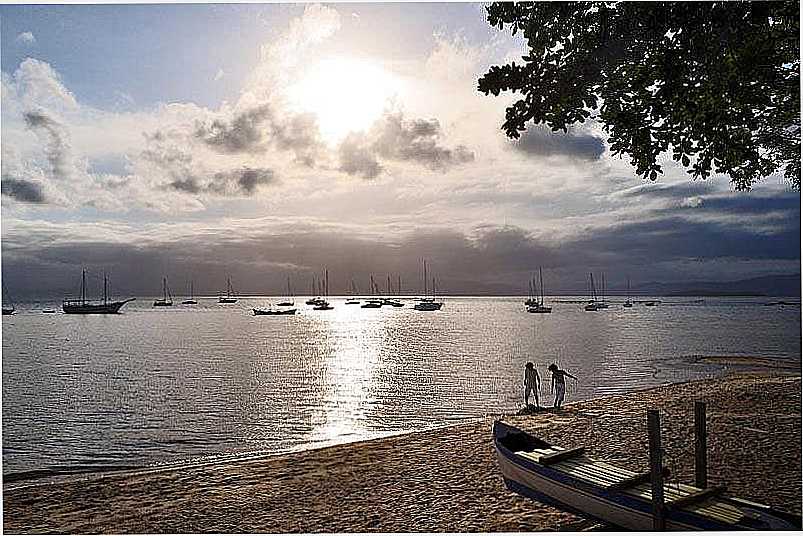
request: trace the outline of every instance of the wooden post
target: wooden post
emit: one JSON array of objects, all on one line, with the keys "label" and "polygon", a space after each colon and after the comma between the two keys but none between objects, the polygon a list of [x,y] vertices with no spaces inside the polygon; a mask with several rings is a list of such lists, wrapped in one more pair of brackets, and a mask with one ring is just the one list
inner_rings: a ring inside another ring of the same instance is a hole
[{"label": "wooden post", "polygon": [[653,530],[657,531],[661,531],[665,530],[665,512],[661,442],[660,419],[658,410],[648,410],[647,419],[649,439],[650,466],[652,490],[653,520]]},{"label": "wooden post", "polygon": [[694,408],[695,440],[695,483],[696,487],[703,489],[707,488],[707,452],[706,429],[706,406],[705,402],[696,401]]}]

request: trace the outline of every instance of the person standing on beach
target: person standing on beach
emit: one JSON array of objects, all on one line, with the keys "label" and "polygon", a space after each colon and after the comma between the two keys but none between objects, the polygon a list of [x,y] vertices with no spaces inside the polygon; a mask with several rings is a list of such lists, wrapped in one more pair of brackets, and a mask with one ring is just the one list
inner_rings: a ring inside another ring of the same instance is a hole
[{"label": "person standing on beach", "polygon": [[524,379],[525,393],[525,405],[529,407],[529,398],[531,391],[535,398],[535,404],[537,408],[539,404],[540,377],[532,362],[526,362]]},{"label": "person standing on beach", "polygon": [[567,376],[576,380],[577,378],[565,371],[558,368],[556,364],[552,363],[547,369],[552,373],[551,385],[551,389],[555,394],[554,407],[559,408],[563,402],[566,388],[565,379]]}]

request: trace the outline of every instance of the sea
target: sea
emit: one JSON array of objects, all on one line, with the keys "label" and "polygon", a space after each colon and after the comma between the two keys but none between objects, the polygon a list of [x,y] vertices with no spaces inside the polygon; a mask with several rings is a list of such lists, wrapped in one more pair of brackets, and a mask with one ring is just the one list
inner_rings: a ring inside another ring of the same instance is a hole
[{"label": "sea", "polygon": [[[447,297],[441,311],[418,312],[407,299],[403,308],[364,309],[333,297],[334,310],[315,311],[296,296],[296,316],[254,316],[251,309],[275,300],[268,297],[240,298],[236,304],[218,304],[216,298],[198,298],[199,304],[154,309],[149,298],[127,304],[119,315],[65,315],[57,302],[17,303],[17,315],[2,317],[2,452],[4,484],[14,486],[111,470],[136,470],[189,465],[276,454],[439,427],[487,416],[514,413],[522,408],[524,365],[531,360],[542,378],[541,402],[551,404],[547,366],[553,362],[579,378],[568,385],[567,402],[623,393],[656,385],[722,375],[730,365],[700,358],[710,356],[764,357],[777,364],[801,367],[801,311],[799,298],[640,297],[633,308],[622,308],[622,299],[613,299],[606,311],[584,312],[581,297],[546,297],[553,307],[552,314],[527,314],[521,298]],[[789,300],[797,305],[768,305]],[[653,307],[644,300],[661,300]]]}]

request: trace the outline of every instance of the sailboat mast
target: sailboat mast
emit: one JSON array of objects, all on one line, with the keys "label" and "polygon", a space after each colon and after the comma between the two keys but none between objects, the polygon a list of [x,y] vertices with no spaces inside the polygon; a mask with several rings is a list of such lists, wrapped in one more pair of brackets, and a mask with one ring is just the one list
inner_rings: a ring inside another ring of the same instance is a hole
[{"label": "sailboat mast", "polygon": [[328,273],[328,269],[325,269],[325,296],[327,296],[328,298],[329,292],[329,286]]},{"label": "sailboat mast", "polygon": [[397,288],[399,296],[401,296],[401,278],[399,274],[398,277],[398,284]]},{"label": "sailboat mast", "polygon": [[424,294],[426,297],[427,293],[427,266],[425,258],[423,261],[424,285]]},{"label": "sailboat mast", "polygon": [[389,297],[392,294],[391,281],[389,273],[387,276],[387,291]]},{"label": "sailboat mast", "polygon": [[592,298],[596,303],[597,299],[596,292],[594,283],[593,274],[594,273],[590,273],[591,289]]},{"label": "sailboat mast", "polygon": [[605,275],[603,271],[602,278],[602,301],[604,304],[605,298]]},{"label": "sailboat mast", "polygon": [[107,276],[105,270],[103,275],[104,279],[103,296],[103,300],[104,306],[107,302]]},{"label": "sailboat mast", "polygon": [[82,304],[86,304],[86,282],[85,273],[86,273],[85,269],[82,269],[82,275],[81,292],[81,296]]},{"label": "sailboat mast", "polygon": [[542,274],[542,270],[540,266],[539,267],[539,277],[541,292],[541,301],[540,305],[544,306],[544,290]]}]

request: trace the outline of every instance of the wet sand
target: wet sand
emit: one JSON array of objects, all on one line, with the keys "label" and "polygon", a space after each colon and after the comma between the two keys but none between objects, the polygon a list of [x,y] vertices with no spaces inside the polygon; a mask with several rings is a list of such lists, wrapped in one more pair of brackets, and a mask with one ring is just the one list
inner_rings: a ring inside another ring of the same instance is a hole
[{"label": "wet sand", "polygon": [[[110,475],[77,481],[6,490],[3,497],[5,533],[147,533],[376,532],[438,532],[578,530],[590,525],[579,518],[506,491],[495,461],[490,434],[492,417],[482,422],[269,458],[138,474]],[[801,380],[799,375],[736,374],[725,378],[680,384],[568,405],[560,411],[543,411],[534,415],[502,417],[563,447],[586,446],[592,456],[636,470],[647,470],[646,409],[661,409],[666,465],[682,482],[693,482],[693,400],[708,402],[709,485],[726,484],[732,494],[801,513]]]}]

